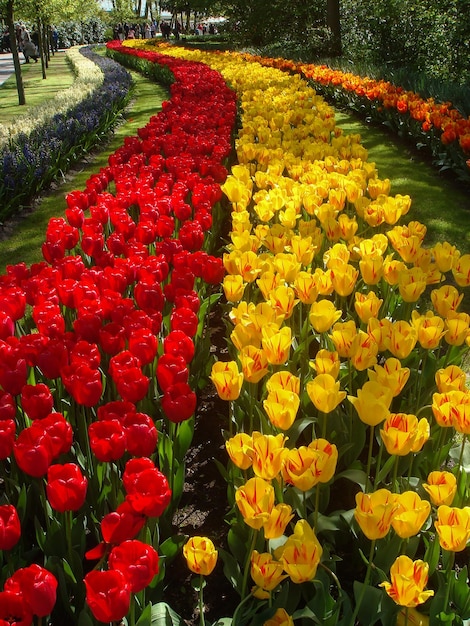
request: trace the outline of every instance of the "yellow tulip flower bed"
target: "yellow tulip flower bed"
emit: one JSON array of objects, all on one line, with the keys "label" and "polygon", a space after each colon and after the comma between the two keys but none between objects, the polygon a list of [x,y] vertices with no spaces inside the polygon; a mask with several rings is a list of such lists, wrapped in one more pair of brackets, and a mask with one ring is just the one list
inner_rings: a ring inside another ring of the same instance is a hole
[{"label": "yellow tulip flower bed", "polygon": [[[232,624],[290,624],[295,623],[349,624],[396,623],[424,623],[415,606],[434,624],[470,619],[470,597],[464,555],[470,536],[470,520],[467,435],[470,431],[470,393],[461,364],[470,343],[470,316],[459,309],[464,289],[470,285],[470,254],[462,254],[449,242],[426,246],[426,225],[413,220],[412,198],[390,193],[390,181],[380,176],[357,135],[346,135],[335,124],[334,111],[300,78],[234,53],[219,54],[159,47],[167,54],[205,63],[218,70],[238,95],[242,121],[235,142],[237,162],[222,187],[231,209],[231,230],[224,257],[230,361],[214,363],[211,378],[221,398],[231,403],[226,446],[230,461],[226,473],[231,509],[225,567],[242,600]],[[138,41],[130,45],[141,48],[149,45]]]}]

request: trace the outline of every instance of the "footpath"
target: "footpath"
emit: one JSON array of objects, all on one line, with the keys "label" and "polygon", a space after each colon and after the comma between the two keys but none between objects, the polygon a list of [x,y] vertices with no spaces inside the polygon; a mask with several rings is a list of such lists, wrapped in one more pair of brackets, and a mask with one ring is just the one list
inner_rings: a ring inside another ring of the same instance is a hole
[{"label": "footpath", "polygon": [[[0,53],[0,85],[4,83],[14,72],[14,68],[13,59],[12,53]],[[24,58],[20,58],[20,63],[24,63]]]}]

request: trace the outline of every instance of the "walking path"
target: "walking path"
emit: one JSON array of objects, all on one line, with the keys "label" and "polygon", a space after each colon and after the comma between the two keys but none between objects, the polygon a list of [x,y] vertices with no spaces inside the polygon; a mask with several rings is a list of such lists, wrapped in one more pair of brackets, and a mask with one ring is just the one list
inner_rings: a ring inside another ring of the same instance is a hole
[{"label": "walking path", "polygon": [[[13,58],[11,53],[0,53],[0,85],[4,83],[14,72]],[[24,63],[24,59],[20,57],[20,63]]]}]

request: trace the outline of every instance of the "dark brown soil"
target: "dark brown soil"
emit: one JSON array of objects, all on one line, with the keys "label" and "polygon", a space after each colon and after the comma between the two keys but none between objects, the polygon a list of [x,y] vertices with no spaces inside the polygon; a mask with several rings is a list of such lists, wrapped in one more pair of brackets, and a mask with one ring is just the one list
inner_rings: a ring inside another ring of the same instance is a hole
[{"label": "dark brown soil", "polygon": [[[228,428],[228,403],[219,398],[212,384],[210,383],[200,394],[195,419],[195,432],[192,444],[187,454],[186,480],[178,511],[173,520],[177,532],[191,536],[197,535],[210,537],[216,547],[226,549],[226,538],[229,527],[224,518],[228,511],[227,486],[217,466],[216,460],[226,467],[228,457],[225,448],[222,430]],[[179,555],[168,567],[165,577],[166,590],[164,599],[183,619],[188,626],[195,626],[199,624],[198,600],[196,591],[191,587],[191,580],[194,575],[189,572],[183,557]],[[240,599],[223,573],[223,562],[219,556],[216,568],[212,574],[206,578],[206,585],[204,589],[205,616],[207,623],[215,623],[219,618],[232,616]],[[224,342],[224,329],[218,309],[210,315],[211,351],[222,359],[227,349]]]}]

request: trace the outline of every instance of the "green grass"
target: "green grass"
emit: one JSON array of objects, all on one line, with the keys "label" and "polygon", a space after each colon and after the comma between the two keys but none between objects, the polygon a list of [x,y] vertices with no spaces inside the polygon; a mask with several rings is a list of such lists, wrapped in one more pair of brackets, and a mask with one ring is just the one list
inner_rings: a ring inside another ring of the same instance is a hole
[{"label": "green grass", "polygon": [[440,241],[446,240],[457,247],[463,253],[470,253],[470,230],[469,225],[470,211],[469,192],[450,177],[439,173],[436,168],[431,166],[428,159],[415,150],[411,150],[405,143],[385,132],[360,121],[356,116],[339,111],[336,115],[337,124],[347,133],[360,133],[362,140],[362,144],[368,149],[369,161],[375,162],[381,179],[389,178],[391,182],[391,194],[409,194],[412,199],[411,209],[407,216],[407,220],[417,220],[427,225],[426,246],[431,246]]},{"label": "green grass", "polygon": [[[42,260],[41,248],[49,218],[63,216],[66,208],[65,195],[75,189],[83,189],[89,176],[107,165],[109,155],[122,145],[126,136],[135,135],[138,128],[145,126],[151,116],[159,112],[162,101],[168,98],[168,92],[162,87],[137,74],[132,74],[135,82],[132,102],[126,111],[122,124],[116,128],[108,143],[99,147],[99,151],[92,155],[75,167],[75,174],[57,188],[46,195],[33,212],[26,214],[15,228],[13,234],[0,242],[0,272],[4,272],[7,265],[24,261],[28,266]],[[3,93],[0,87],[0,99]]]},{"label": "green grass", "polygon": [[73,84],[75,76],[64,52],[59,52],[50,58],[49,66],[46,70],[46,80],[42,78],[41,62],[36,63],[22,64],[21,69],[25,93],[26,105],[19,106],[17,88],[15,75],[10,76],[0,88],[0,124],[6,124],[17,119],[18,115],[26,115],[29,109],[54,98],[58,91],[69,87]]}]

